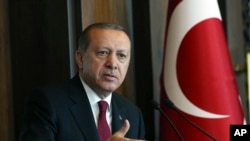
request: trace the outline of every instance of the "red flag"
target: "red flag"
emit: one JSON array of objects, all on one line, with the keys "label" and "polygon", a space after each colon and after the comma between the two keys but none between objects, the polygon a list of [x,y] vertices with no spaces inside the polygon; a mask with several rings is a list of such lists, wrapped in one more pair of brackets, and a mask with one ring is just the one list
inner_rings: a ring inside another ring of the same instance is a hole
[{"label": "red flag", "polygon": [[[217,0],[169,0],[167,18],[166,34],[164,50],[164,57],[161,78],[161,98],[160,102],[163,109],[174,123],[182,135],[185,141],[210,141],[212,140],[186,121],[172,109],[168,108],[164,103],[164,99],[169,99],[190,119],[213,136],[220,141],[229,141],[230,135],[230,124],[243,124],[244,118],[234,75],[224,32]],[[160,141],[175,141],[179,140],[177,135],[168,122],[161,115],[160,120]]]}]

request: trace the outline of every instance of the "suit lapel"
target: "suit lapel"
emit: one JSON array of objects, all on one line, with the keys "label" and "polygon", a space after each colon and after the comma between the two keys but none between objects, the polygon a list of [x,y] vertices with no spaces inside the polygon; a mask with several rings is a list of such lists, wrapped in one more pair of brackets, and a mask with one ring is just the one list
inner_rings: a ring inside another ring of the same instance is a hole
[{"label": "suit lapel", "polygon": [[114,95],[113,93],[111,102],[112,104],[112,133],[116,132],[117,131],[122,127],[124,122],[126,118],[126,114],[125,116],[123,105],[119,102],[117,102],[115,94]]},{"label": "suit lapel", "polygon": [[72,80],[70,92],[71,97],[75,103],[71,108],[72,113],[82,132],[88,141],[99,141],[99,139],[97,129],[95,124],[94,119],[90,105],[87,96],[79,78],[77,74]]}]

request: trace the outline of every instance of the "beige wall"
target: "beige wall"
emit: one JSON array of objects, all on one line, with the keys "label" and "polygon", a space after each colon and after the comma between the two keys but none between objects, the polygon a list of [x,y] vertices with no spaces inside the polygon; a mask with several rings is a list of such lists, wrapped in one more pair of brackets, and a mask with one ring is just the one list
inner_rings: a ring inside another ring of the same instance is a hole
[{"label": "beige wall", "polygon": [[11,73],[10,64],[10,46],[8,29],[7,10],[7,0],[0,0],[0,141],[9,141],[13,140],[13,124],[12,115],[11,88],[10,79],[11,81],[10,71]]},{"label": "beige wall", "polygon": [[127,0],[103,0],[81,0],[82,12],[82,27],[84,28],[88,25],[94,22],[110,22],[114,23],[119,24],[127,28],[128,28],[128,20],[129,20],[127,8],[128,7],[130,6]]}]

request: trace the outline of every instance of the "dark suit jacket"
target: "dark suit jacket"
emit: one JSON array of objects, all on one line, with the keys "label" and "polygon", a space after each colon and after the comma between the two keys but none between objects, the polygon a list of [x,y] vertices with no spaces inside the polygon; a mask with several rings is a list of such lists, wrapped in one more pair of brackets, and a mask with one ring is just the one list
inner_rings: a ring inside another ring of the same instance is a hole
[{"label": "dark suit jacket", "polygon": [[[20,140],[23,141],[99,141],[98,134],[91,108],[86,93],[77,74],[73,79],[65,83],[38,89],[34,90],[29,97],[27,104],[26,113],[24,117],[24,125],[21,134]],[[130,128],[125,137],[131,138],[138,139],[144,139],[145,135],[144,123],[141,112],[135,105],[131,103],[120,95],[113,92],[111,101],[112,109],[112,132],[115,132],[121,128],[123,124],[125,119],[128,119],[130,123]]]}]

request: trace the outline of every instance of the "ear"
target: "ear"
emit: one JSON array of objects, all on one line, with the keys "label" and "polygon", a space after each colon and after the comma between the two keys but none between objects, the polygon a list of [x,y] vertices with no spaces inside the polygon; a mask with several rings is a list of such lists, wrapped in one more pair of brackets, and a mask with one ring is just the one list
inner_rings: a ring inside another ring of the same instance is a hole
[{"label": "ear", "polygon": [[82,69],[83,67],[83,52],[78,49],[78,50],[75,51],[75,60],[78,67],[78,69]]}]

